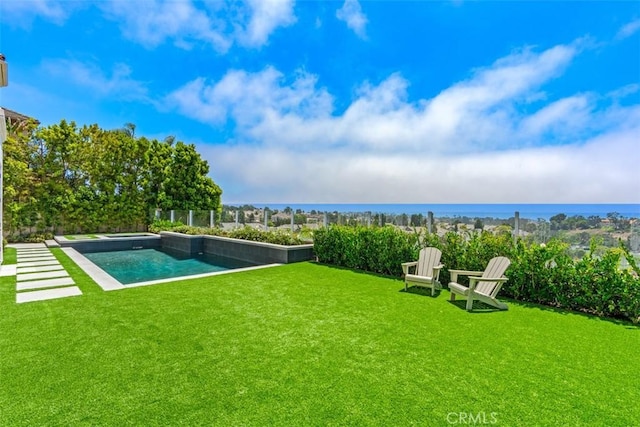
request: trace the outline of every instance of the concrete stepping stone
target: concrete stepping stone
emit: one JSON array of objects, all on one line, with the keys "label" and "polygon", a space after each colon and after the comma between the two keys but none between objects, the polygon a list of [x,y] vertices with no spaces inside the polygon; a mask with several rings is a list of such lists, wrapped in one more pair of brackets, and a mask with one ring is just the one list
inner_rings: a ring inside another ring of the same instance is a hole
[{"label": "concrete stepping stone", "polygon": [[11,247],[18,249],[16,250],[27,249],[42,248],[46,248],[45,244],[43,243],[15,243],[8,246]]},{"label": "concrete stepping stone", "polygon": [[36,249],[22,250],[18,250],[16,253],[19,255],[38,254],[45,253],[50,253],[50,250],[46,248],[41,248],[43,249]]},{"label": "concrete stepping stone", "polygon": [[16,302],[21,303],[54,299],[82,295],[82,291],[76,286],[52,289],[34,291],[18,293],[16,296]]},{"label": "concrete stepping stone", "polygon": [[47,255],[41,255],[35,256],[19,257],[17,258],[18,262],[19,263],[25,261],[31,261],[46,260],[57,259],[51,254]]},{"label": "concrete stepping stone", "polygon": [[55,240],[46,240],[45,243],[48,248],[55,247],[60,247],[60,244]]},{"label": "concrete stepping stone", "polygon": [[57,271],[52,271],[32,273],[21,274],[17,274],[17,282],[26,281],[44,279],[54,278],[59,277],[65,277],[69,274],[64,270],[59,270]]},{"label": "concrete stepping stone", "polygon": [[24,256],[37,256],[48,255],[52,255],[51,251],[49,250],[38,250],[38,251],[18,252],[17,253],[17,257]]},{"label": "concrete stepping stone", "polygon": [[29,266],[26,267],[19,265],[17,269],[17,274],[18,274],[41,272],[59,270],[64,270],[64,267],[59,264],[57,265],[34,266],[29,267]]},{"label": "concrete stepping stone", "polygon": [[54,257],[54,255],[49,253],[44,253],[46,254],[32,255],[18,255],[17,258],[18,261],[23,260],[29,260],[43,258],[49,258]]},{"label": "concrete stepping stone", "polygon": [[35,261],[30,261],[22,262],[17,265],[20,267],[33,267],[38,266],[53,265],[57,265],[61,264],[55,259],[53,260]]},{"label": "concrete stepping stone", "polygon": [[17,272],[17,268],[15,264],[11,264],[7,265],[0,265],[0,277],[2,277],[15,276]]},{"label": "concrete stepping stone", "polygon": [[38,289],[58,287],[72,285],[76,284],[71,277],[64,277],[63,278],[59,278],[39,280],[22,282],[17,283],[16,289],[19,291]]}]

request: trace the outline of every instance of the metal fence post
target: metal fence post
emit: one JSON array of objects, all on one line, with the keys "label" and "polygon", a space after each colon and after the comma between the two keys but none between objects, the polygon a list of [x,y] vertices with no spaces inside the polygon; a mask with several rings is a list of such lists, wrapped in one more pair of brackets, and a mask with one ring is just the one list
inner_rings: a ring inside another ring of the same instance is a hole
[{"label": "metal fence post", "polygon": [[170,212],[170,222],[173,223],[175,222],[175,210],[172,209]]},{"label": "metal fence post", "polygon": [[514,244],[517,243],[517,239],[520,233],[519,234],[520,226],[520,216],[519,211],[517,211],[515,212],[514,223]]},{"label": "metal fence post", "polygon": [[215,219],[214,210],[210,210],[210,228],[214,228],[215,226]]},{"label": "metal fence post", "polygon": [[433,221],[434,223],[433,213],[432,211],[428,211],[427,216],[427,226],[428,232],[430,235],[433,231]]}]

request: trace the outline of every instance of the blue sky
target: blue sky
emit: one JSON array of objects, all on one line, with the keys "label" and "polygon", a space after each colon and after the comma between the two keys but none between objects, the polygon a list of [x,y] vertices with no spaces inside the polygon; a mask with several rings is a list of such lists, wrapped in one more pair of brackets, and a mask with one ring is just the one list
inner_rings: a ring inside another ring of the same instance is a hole
[{"label": "blue sky", "polygon": [[161,139],[169,135],[196,146],[211,167],[211,177],[222,187],[224,203],[640,203],[640,1],[497,2],[248,0],[244,1],[97,1],[3,0],[0,4],[0,48],[9,63],[10,85],[0,91],[0,105],[37,118],[46,126],[64,119],[116,129],[129,122],[137,124],[137,134]]}]

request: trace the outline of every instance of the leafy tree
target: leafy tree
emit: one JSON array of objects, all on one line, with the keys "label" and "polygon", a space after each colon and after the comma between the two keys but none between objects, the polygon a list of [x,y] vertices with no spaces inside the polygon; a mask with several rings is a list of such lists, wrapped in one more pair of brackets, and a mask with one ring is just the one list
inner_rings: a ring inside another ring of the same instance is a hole
[{"label": "leafy tree", "polygon": [[566,228],[564,223],[567,217],[567,215],[563,213],[562,213],[555,215],[550,218],[551,229],[553,230],[557,230]]},{"label": "leafy tree", "polygon": [[424,223],[424,219],[422,214],[413,214],[411,215],[410,224],[411,226],[415,226],[416,227],[421,225]]},{"label": "leafy tree", "polygon": [[169,137],[162,142],[135,137],[135,125],[128,123],[123,129],[105,130],[95,125],[79,127],[72,121],[63,120],[58,124],[39,128],[33,123],[10,128],[10,133],[5,144],[5,182],[4,195],[6,228],[12,235],[31,229],[76,232],[136,229],[149,221],[148,212],[156,208],[168,210],[173,209],[215,210],[219,220],[221,190],[208,176],[209,166],[196,151],[194,146],[179,142],[174,146],[174,137]]},{"label": "leafy tree", "polygon": [[175,145],[172,155],[170,165],[170,172],[164,180],[164,189],[167,204],[169,209],[195,210],[216,208],[215,210],[220,211],[220,200],[222,191],[207,175],[209,171],[209,165],[196,151],[194,145],[179,142]]}]

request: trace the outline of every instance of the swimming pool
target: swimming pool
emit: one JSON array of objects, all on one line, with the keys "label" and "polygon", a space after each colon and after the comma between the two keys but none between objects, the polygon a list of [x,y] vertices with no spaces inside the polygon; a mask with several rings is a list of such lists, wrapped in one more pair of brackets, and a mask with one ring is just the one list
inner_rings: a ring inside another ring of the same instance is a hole
[{"label": "swimming pool", "polygon": [[88,252],[81,254],[122,284],[127,285],[157,280],[217,272],[254,266],[254,264],[238,260],[207,255],[201,255],[190,257],[158,249],[137,249],[132,250],[101,252]]}]

